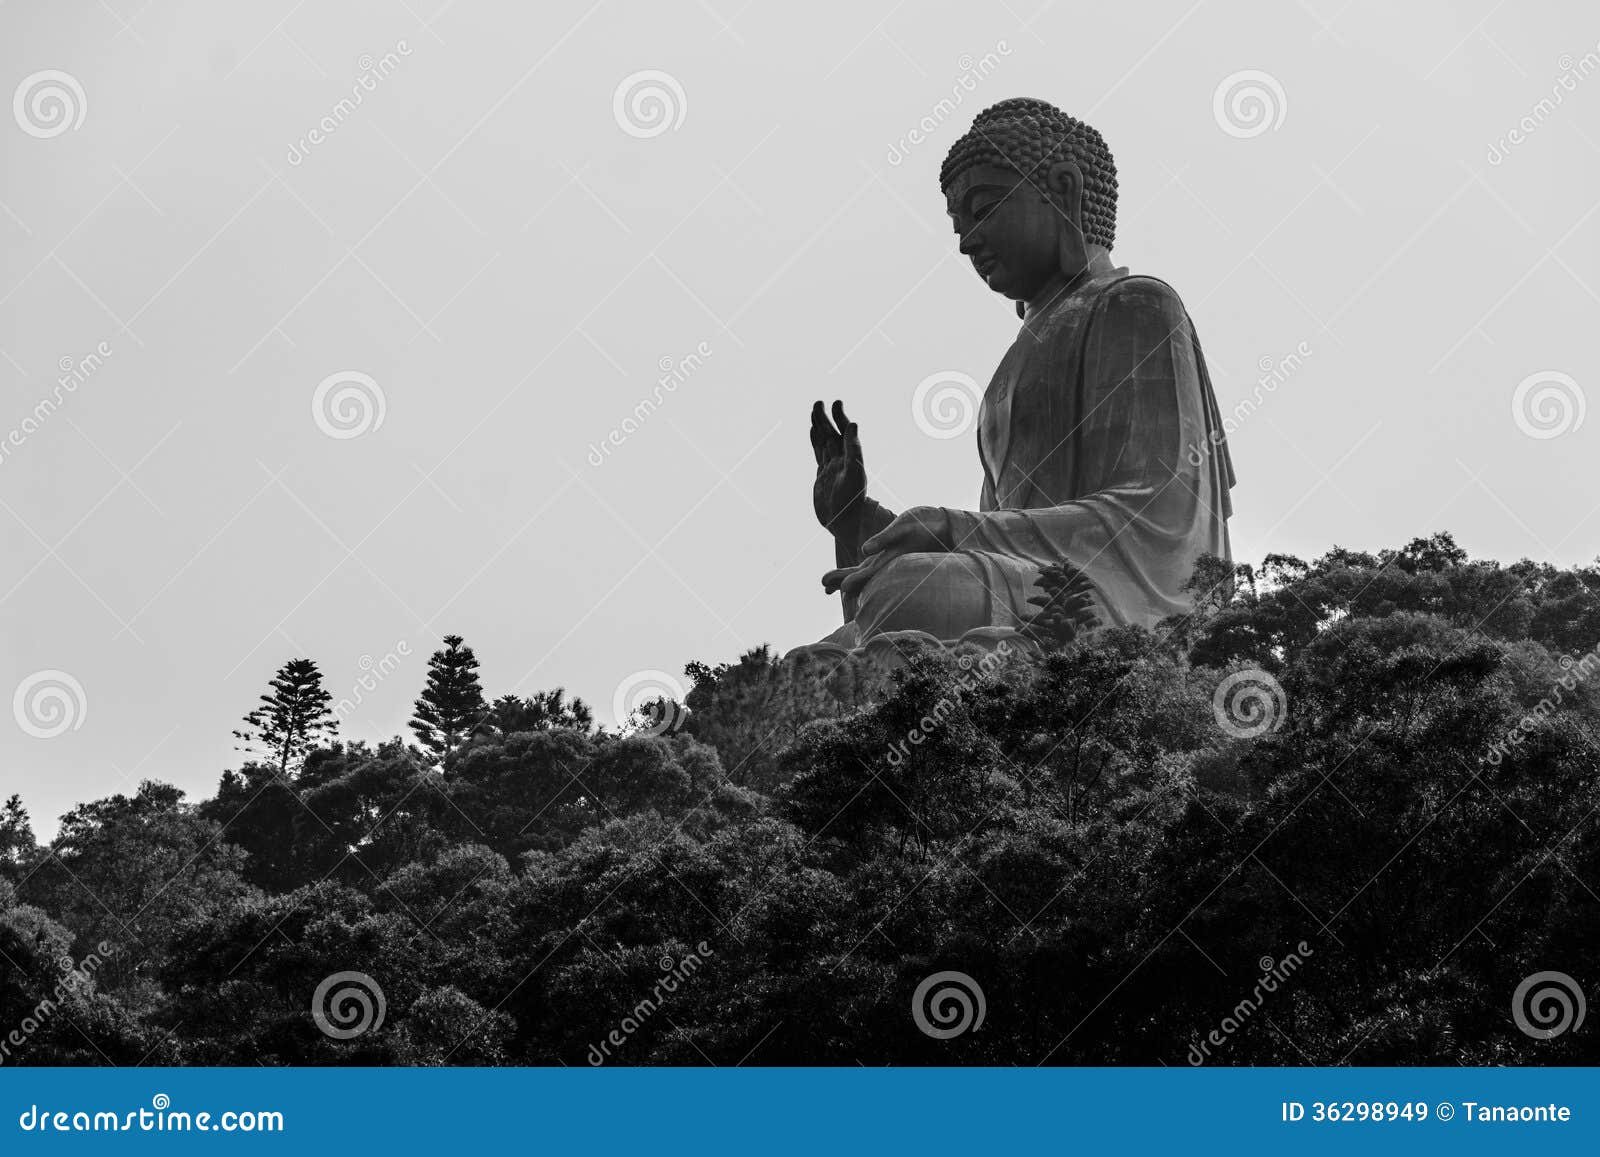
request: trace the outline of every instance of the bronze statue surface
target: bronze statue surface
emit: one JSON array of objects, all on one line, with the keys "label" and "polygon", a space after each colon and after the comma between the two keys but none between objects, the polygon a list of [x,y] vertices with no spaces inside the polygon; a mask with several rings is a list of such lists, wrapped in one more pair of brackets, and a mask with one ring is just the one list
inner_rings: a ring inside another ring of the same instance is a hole
[{"label": "bronze statue surface", "polygon": [[1177,293],[1162,281],[1113,266],[1117,174],[1110,153],[1097,131],[1041,101],[1009,99],[983,112],[946,158],[940,180],[961,249],[989,288],[1015,301],[1023,324],[991,380],[979,412],[977,444],[984,477],[977,511],[921,506],[895,514],[869,497],[859,431],[836,400],[831,419],[820,401],[813,407],[811,438],[818,466],[813,491],[815,514],[835,538],[837,567],[823,577],[825,590],[842,592],[846,623],[810,652],[892,645],[911,638],[991,646],[1016,634],[1042,568],[1067,561],[1084,573],[1094,590],[1096,616],[1105,623],[1151,625],[1191,605],[1183,588],[1202,552],[1230,558],[1227,524],[1233,473],[1205,362],[1193,325]]}]

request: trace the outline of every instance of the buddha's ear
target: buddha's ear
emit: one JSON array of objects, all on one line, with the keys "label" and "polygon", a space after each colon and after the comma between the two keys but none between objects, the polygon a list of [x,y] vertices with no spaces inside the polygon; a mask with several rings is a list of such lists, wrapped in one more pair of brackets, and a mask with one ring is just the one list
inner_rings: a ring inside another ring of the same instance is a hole
[{"label": "buddha's ear", "polygon": [[1088,263],[1087,245],[1082,227],[1081,198],[1083,183],[1082,172],[1074,161],[1066,160],[1052,164],[1046,175],[1047,187],[1056,206],[1063,215],[1062,227],[1058,234],[1058,265],[1062,272],[1070,276],[1078,274]]},{"label": "buddha's ear", "polygon": [[1046,175],[1046,183],[1049,191],[1081,234],[1082,230],[1081,203],[1084,180],[1080,167],[1073,160],[1062,160],[1051,165]]}]

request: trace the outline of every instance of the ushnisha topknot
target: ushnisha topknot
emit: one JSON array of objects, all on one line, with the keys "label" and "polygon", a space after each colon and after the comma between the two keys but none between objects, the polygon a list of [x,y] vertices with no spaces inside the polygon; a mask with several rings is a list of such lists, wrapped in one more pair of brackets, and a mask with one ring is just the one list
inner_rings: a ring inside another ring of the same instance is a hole
[{"label": "ushnisha topknot", "polygon": [[975,164],[992,163],[1014,167],[1022,176],[1041,185],[1044,174],[1056,161],[1073,160],[1083,174],[1082,224],[1086,241],[1112,249],[1115,231],[1117,180],[1113,155],[1098,131],[1045,101],[1028,98],[1014,98],[999,102],[979,113],[969,131],[952,145],[939,174],[941,189],[947,189],[954,178]]}]

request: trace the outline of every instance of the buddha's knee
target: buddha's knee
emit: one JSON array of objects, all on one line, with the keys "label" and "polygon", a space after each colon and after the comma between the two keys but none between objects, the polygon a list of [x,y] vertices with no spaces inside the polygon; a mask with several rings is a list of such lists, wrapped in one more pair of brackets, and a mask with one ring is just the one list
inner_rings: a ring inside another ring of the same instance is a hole
[{"label": "buddha's knee", "polygon": [[991,625],[991,598],[981,573],[969,556],[946,553],[913,553],[899,556],[885,565],[864,588],[855,620],[864,635],[888,631],[921,630],[943,639],[954,639],[972,628]]}]

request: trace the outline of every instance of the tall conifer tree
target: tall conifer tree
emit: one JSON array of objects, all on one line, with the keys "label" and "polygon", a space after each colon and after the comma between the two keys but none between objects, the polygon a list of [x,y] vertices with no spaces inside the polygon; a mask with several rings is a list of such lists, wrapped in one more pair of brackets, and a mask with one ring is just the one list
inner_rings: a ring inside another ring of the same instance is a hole
[{"label": "tall conifer tree", "polygon": [[485,704],[477,670],[479,665],[471,648],[464,646],[461,635],[444,636],[445,649],[435,651],[430,659],[427,685],[415,705],[415,715],[410,724],[420,743],[435,754],[447,757],[472,734],[485,715]]},{"label": "tall conifer tree", "polygon": [[291,762],[298,764],[312,750],[336,732],[337,722],[328,706],[332,696],[323,688],[321,674],[314,660],[299,658],[285,663],[271,680],[269,692],[261,696],[261,704],[244,718],[245,728],[234,733],[243,745],[240,749],[265,755],[277,766],[280,774],[287,774]]}]

